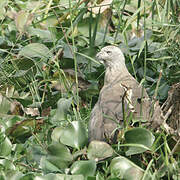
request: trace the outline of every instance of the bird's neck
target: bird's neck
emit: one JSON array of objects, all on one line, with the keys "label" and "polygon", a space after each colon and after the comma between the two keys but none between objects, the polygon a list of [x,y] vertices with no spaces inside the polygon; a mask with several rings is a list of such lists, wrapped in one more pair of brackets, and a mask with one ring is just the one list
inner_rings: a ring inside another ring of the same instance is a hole
[{"label": "bird's neck", "polygon": [[119,64],[121,65],[115,64],[106,68],[104,83],[104,84],[111,83],[117,80],[117,78],[119,79],[123,79],[125,77],[129,74],[129,72],[126,67],[125,64]]}]

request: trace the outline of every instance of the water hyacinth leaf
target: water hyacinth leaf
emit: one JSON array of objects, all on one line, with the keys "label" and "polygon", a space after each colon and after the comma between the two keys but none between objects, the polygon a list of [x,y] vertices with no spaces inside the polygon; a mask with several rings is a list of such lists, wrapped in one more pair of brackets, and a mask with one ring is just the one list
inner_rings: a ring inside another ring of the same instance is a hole
[{"label": "water hyacinth leaf", "polygon": [[26,179],[22,176],[24,176],[22,172],[21,172],[16,169],[17,170],[10,170],[5,172],[7,173],[4,173],[6,177],[1,179],[5,180],[3,179],[14,180],[23,180],[21,179],[25,180]]},{"label": "water hyacinth leaf", "polygon": [[61,174],[49,173],[49,174],[41,176],[37,176],[33,179],[36,180],[84,180],[84,177],[81,175],[71,175]]},{"label": "water hyacinth leaf", "polygon": [[32,43],[22,48],[19,53],[18,56],[23,56],[29,58],[38,58],[49,59],[47,58],[52,57],[52,54],[48,48],[48,46],[47,48],[44,44],[36,43]]},{"label": "water hyacinth leaf", "polygon": [[107,158],[112,156],[114,151],[113,150],[111,146],[105,142],[101,141],[91,141],[91,142],[88,147],[87,151],[87,155],[89,159],[97,161]]},{"label": "water hyacinth leaf", "polygon": [[58,143],[54,143],[50,145],[49,145],[47,149],[48,151],[48,155],[54,156],[58,158],[61,158],[62,161],[72,161],[73,159],[73,158],[68,148],[62,144]]},{"label": "water hyacinth leaf", "polygon": [[11,152],[12,148],[12,144],[8,137],[4,137],[6,138],[0,143],[0,156],[8,156]]},{"label": "water hyacinth leaf", "polygon": [[138,154],[144,152],[148,149],[150,150],[151,147],[153,143],[155,138],[152,133],[148,130],[144,128],[133,128],[133,129],[126,131],[125,135],[125,139],[128,146],[128,143],[130,146],[127,152],[126,153],[127,156],[135,154]]},{"label": "water hyacinth leaf", "polygon": [[58,143],[52,143],[52,144],[48,146],[47,151],[48,151],[48,155],[46,157],[42,157],[41,162],[41,166],[43,169],[44,170],[48,172],[51,171],[59,171],[60,169],[64,169],[68,167],[69,163],[73,160],[73,158],[68,148],[62,144]]},{"label": "water hyacinth leaf", "polygon": [[86,145],[88,140],[87,135],[86,129],[83,124],[79,121],[74,121],[70,123],[69,126],[64,129],[62,134],[60,138],[60,142],[63,144],[79,149],[85,146]]},{"label": "water hyacinth leaf", "polygon": [[0,164],[1,168],[4,167],[5,169],[12,170],[12,171],[16,169],[16,167],[12,162],[11,160],[5,159],[0,159]]},{"label": "water hyacinth leaf", "polygon": [[143,171],[140,171],[138,168],[132,167],[130,168],[125,172],[124,176],[124,180],[141,180],[143,176]]},{"label": "water hyacinth leaf", "polygon": [[63,56],[64,58],[73,59],[74,57],[73,52],[76,52],[77,50],[77,48],[72,46],[73,45],[66,44],[64,41],[60,40],[59,43],[63,48]]},{"label": "water hyacinth leaf", "polygon": [[67,119],[67,114],[72,102],[72,98],[67,99],[63,98],[61,98],[57,103],[57,107],[58,105],[56,113],[52,119],[52,121],[56,122],[58,121],[62,121]]},{"label": "water hyacinth leaf", "polygon": [[95,174],[96,168],[96,162],[92,160],[80,160],[82,161],[78,161],[74,162],[70,169],[71,173],[72,174],[76,175],[78,174],[82,174],[86,179],[89,176],[93,176]]},{"label": "water hyacinth leaf", "polygon": [[36,28],[29,27],[28,29],[28,33],[32,36],[37,36],[45,41],[49,41],[50,42],[54,40],[56,38],[55,35],[48,30],[44,30]]},{"label": "water hyacinth leaf", "polygon": [[91,66],[95,66],[95,67],[100,65],[100,64],[95,58],[97,51],[97,49],[92,47],[91,48],[87,48],[82,50],[82,51],[77,53],[77,61],[80,65],[80,63],[85,64],[87,64],[87,62],[91,63]]},{"label": "water hyacinth leaf", "polygon": [[[131,179],[136,180],[140,180],[142,178],[144,171],[144,170],[139,167],[135,164],[126,158],[122,156],[120,156],[115,158],[111,161],[110,168],[111,176],[114,177],[119,177],[120,179],[129,180]],[[134,174],[129,174],[130,172],[134,172]]]},{"label": "water hyacinth leaf", "polygon": [[5,6],[7,6],[8,2],[8,0],[1,0],[0,3],[0,8],[1,6],[0,11],[0,19],[2,20],[6,17],[6,13]]},{"label": "water hyacinth leaf", "polygon": [[47,152],[45,148],[39,145],[35,145],[32,147],[27,148],[27,156],[26,156],[28,160],[29,160],[38,164],[40,164],[41,159],[47,155]]},{"label": "water hyacinth leaf", "polygon": [[82,22],[81,20],[78,24],[78,29],[79,33],[86,37],[89,37],[89,22],[91,22],[91,28],[94,29],[96,23],[96,19],[95,18],[91,19],[93,18],[89,19],[91,18],[85,18],[85,20],[84,18]]},{"label": "water hyacinth leaf", "polygon": [[52,172],[56,172],[60,171],[60,169],[46,158],[44,155],[41,159],[40,163],[40,167],[41,167],[43,171],[47,172],[45,173]]},{"label": "water hyacinth leaf", "polygon": [[63,132],[64,128],[62,127],[56,127],[55,129],[54,127],[53,133],[52,131],[51,137],[54,142],[59,142],[60,138],[64,131]]},{"label": "water hyacinth leaf", "polygon": [[[105,42],[103,41],[104,39],[106,43],[110,43],[110,44],[114,42],[114,38],[108,35],[106,35],[106,37],[104,32],[97,32],[96,36],[95,45],[98,46],[102,44],[103,43]],[[104,38],[105,35],[105,40]]]},{"label": "water hyacinth leaf", "polygon": [[0,105],[1,109],[0,107],[0,113],[5,114],[10,110],[11,104],[11,102],[7,99],[9,98],[7,98],[1,94],[0,95]]}]

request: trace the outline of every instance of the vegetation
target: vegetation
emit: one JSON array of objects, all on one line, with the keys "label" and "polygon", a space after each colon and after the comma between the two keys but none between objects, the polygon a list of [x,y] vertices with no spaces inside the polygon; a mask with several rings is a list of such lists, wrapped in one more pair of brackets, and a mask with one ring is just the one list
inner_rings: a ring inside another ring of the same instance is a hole
[{"label": "vegetation", "polygon": [[87,129],[90,112],[97,100],[99,92],[103,84],[103,77],[104,67],[96,61],[95,56],[99,49],[110,44],[118,45],[125,54],[127,67],[131,73],[147,90],[150,98],[159,100],[160,104],[164,103],[168,96],[168,91],[172,85],[179,81],[180,73],[180,24],[180,0],[113,0],[99,1],[81,0],[77,1],[59,0],[40,1],[26,0],[1,0],[0,18],[1,22],[0,31],[0,152],[0,180],[55,179],[110,179],[108,180],[123,179],[129,180],[133,179],[171,179],[176,180],[180,179],[180,173],[179,169],[180,163],[179,141],[175,135],[168,132],[162,127],[157,131],[143,127],[139,125],[125,127],[121,132],[118,143],[110,145],[104,142],[94,141],[88,145]]}]

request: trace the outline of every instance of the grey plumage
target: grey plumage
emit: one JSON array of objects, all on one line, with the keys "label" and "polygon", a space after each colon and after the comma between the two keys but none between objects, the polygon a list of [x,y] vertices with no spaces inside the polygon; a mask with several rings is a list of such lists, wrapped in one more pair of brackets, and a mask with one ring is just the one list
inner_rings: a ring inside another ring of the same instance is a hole
[{"label": "grey plumage", "polygon": [[89,141],[96,140],[114,139],[116,129],[118,124],[124,124],[123,120],[127,120],[131,115],[133,119],[143,119],[147,121],[150,119],[149,116],[150,103],[149,98],[145,90],[134,78],[128,71],[125,64],[125,59],[123,54],[119,48],[114,46],[106,46],[96,55],[97,59],[105,65],[106,69],[104,83],[104,85],[100,92],[98,101],[94,107],[91,113],[89,125]]}]

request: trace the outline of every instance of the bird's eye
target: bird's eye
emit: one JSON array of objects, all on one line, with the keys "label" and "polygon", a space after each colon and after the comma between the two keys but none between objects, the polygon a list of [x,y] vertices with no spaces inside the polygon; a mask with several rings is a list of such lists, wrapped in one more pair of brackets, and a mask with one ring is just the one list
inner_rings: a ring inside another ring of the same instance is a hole
[{"label": "bird's eye", "polygon": [[107,51],[107,54],[111,54],[111,51]]}]

